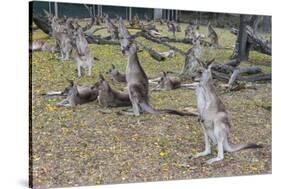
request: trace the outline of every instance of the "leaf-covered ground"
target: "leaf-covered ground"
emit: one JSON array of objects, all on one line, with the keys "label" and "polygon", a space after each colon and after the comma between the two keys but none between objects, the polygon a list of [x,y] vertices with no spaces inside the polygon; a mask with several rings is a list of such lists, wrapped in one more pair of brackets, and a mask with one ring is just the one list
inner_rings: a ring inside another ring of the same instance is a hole
[{"label": "leaf-covered ground", "polygon": [[[52,187],[120,183],[199,178],[271,173],[271,84],[262,84],[256,85],[257,90],[249,89],[228,93],[220,90],[218,91],[229,112],[231,123],[230,141],[237,143],[253,142],[262,144],[265,148],[244,150],[234,153],[225,153],[225,159],[209,166],[203,162],[217,154],[214,146],[212,155],[192,160],[191,155],[203,150],[204,146],[202,128],[195,117],[182,117],[171,115],[153,115],[145,113],[139,117],[122,116],[115,114],[123,108],[104,109],[95,102],[71,108],[58,107],[54,106],[62,98],[42,98],[41,93],[52,90],[62,90],[67,84],[67,79],[72,79],[79,84],[96,82],[99,71],[104,73],[113,62],[121,72],[125,70],[127,58],[120,53],[119,46],[101,45],[90,45],[93,52],[100,60],[95,62],[93,69],[93,77],[84,76],[78,80],[73,61],[59,61],[54,54],[47,52],[33,52],[31,64],[32,110],[32,141],[33,179],[34,186],[43,186]],[[154,92],[150,94],[150,103],[157,108],[163,108],[167,107],[182,110],[187,107],[196,107],[195,91],[180,89],[175,91]],[[149,77],[159,76],[161,70],[179,72],[185,59],[178,54],[173,58],[160,63],[152,59],[147,52],[143,51],[138,55],[144,69]],[[218,61],[227,62],[231,54],[235,41],[235,36],[228,31],[216,28],[221,46],[230,48],[228,49],[203,49],[202,59],[215,57]],[[271,57],[255,52],[251,52],[251,63],[246,62],[241,65],[259,64],[265,72],[271,71]],[[167,48],[150,42],[144,39],[137,39],[158,51],[167,51]],[[43,39],[55,42],[40,31],[36,31],[33,35],[33,39]],[[113,83],[109,76],[105,77],[115,88],[123,89],[125,85]],[[191,45],[177,44],[172,44],[186,51]],[[164,26],[158,26],[163,33],[172,36]],[[202,26],[199,30],[206,34],[206,28]],[[177,33],[177,38],[183,38],[183,33]],[[111,113],[103,114],[100,110],[110,111]],[[96,34],[107,35],[104,30]]]}]

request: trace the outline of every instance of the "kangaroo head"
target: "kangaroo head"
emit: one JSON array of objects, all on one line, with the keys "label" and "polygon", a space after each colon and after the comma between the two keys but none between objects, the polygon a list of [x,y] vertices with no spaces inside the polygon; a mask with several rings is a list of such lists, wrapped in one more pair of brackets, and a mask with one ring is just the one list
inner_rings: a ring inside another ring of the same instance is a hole
[{"label": "kangaroo head", "polygon": [[75,85],[73,80],[68,80],[69,84],[70,85],[66,87],[62,93],[64,96],[78,95],[78,93],[77,86]]},{"label": "kangaroo head", "polygon": [[105,73],[108,74],[112,74],[113,75],[118,73],[118,71],[113,63],[111,66],[111,68],[109,68],[109,70]]},{"label": "kangaroo head", "polygon": [[167,77],[167,73],[163,71],[162,74],[163,72],[163,76],[161,76],[160,80],[158,81],[158,85],[159,84],[161,88],[163,88],[165,83],[169,78]]},{"label": "kangaroo head", "polygon": [[195,76],[192,77],[193,80],[198,82],[199,81],[205,83],[206,83],[212,80],[212,75],[211,68],[215,59],[209,60],[211,61],[206,61],[206,63],[205,64],[198,59],[197,60],[200,66],[197,70]]},{"label": "kangaroo head", "polygon": [[119,37],[120,47],[123,54],[125,54],[126,51],[127,53],[132,43],[132,40],[130,35],[127,29],[124,24],[122,17],[120,17],[118,25]]},{"label": "kangaroo head", "polygon": [[105,79],[103,75],[101,73],[99,76],[99,80],[95,83],[94,87],[91,88],[94,89],[95,89],[99,91],[107,91],[111,88],[110,87],[108,83]]},{"label": "kangaroo head", "polygon": [[213,59],[209,61],[206,61],[206,63],[203,69],[202,75],[200,79],[200,83],[201,82],[205,84],[211,81],[212,81],[212,75],[211,68],[215,59]]}]

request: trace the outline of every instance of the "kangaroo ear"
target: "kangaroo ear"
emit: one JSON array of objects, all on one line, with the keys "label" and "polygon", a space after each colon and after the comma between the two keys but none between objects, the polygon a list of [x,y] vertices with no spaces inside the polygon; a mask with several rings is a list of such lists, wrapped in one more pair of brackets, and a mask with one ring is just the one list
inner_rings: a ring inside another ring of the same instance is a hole
[{"label": "kangaroo ear", "polygon": [[74,86],[74,81],[72,80],[68,80],[69,83],[71,87]]},{"label": "kangaroo ear", "polygon": [[104,81],[106,79],[104,77],[100,72],[99,77],[100,79]]},{"label": "kangaroo ear", "polygon": [[164,71],[162,72],[164,77],[166,77],[167,73]]},{"label": "kangaroo ear", "polygon": [[197,62],[198,60],[199,65],[200,65],[204,68],[206,68],[206,65],[201,61],[199,60],[201,59],[196,58]]},{"label": "kangaroo ear", "polygon": [[115,69],[115,65],[113,64],[111,65],[113,69]]},{"label": "kangaroo ear", "polygon": [[207,62],[207,68],[211,68],[213,64],[213,63],[215,60],[215,58],[213,58],[213,59]]}]

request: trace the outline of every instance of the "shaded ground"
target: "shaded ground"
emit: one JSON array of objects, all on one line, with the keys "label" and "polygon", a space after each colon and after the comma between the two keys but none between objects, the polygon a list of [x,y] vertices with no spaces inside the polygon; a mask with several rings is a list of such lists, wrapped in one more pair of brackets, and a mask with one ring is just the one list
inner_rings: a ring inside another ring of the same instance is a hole
[{"label": "shaded ground", "polygon": [[[131,117],[121,116],[116,114],[121,108],[110,109],[111,114],[104,114],[99,110],[108,110],[101,107],[95,102],[72,108],[55,107],[55,103],[61,100],[60,98],[44,98],[39,94],[51,90],[62,90],[67,84],[67,79],[74,79],[78,84],[95,82],[99,72],[105,72],[113,62],[121,71],[125,70],[127,58],[120,53],[119,46],[99,45],[90,45],[95,55],[101,60],[96,62],[93,70],[94,76],[90,78],[86,76],[80,79],[76,77],[75,67],[73,61],[66,61],[62,62],[57,59],[55,54],[44,52],[34,52],[32,59],[32,119],[33,181],[35,186],[46,186],[51,187],[102,184],[153,181],[179,179],[256,174],[266,174],[271,173],[271,84],[256,85],[257,90],[248,89],[237,92],[227,93],[223,91],[218,91],[229,112],[232,127],[231,128],[230,141],[237,143],[255,142],[264,145],[263,149],[244,150],[236,153],[225,153],[225,159],[212,165],[203,164],[206,160],[216,155],[215,148],[211,156],[196,159],[192,159],[191,155],[204,149],[203,135],[200,125],[195,117],[182,117],[171,115],[155,115],[145,114],[138,117]],[[150,93],[150,101],[156,108],[163,108],[167,107],[181,110],[187,107],[196,107],[195,91],[179,89],[172,91]],[[143,67],[149,77],[158,76],[160,71],[167,70],[179,72],[185,59],[177,54],[175,58],[159,63],[153,59],[144,51],[138,54]],[[219,50],[203,49],[202,59],[213,57],[223,62],[227,62],[233,50]],[[251,62],[262,63],[262,70],[271,71],[271,58],[256,52],[251,52]],[[236,38],[226,30],[217,29],[221,45],[225,47],[233,47]],[[164,51],[169,49],[142,39],[144,43],[157,50]],[[38,30],[34,35],[35,39],[45,38],[53,42]],[[111,82],[110,77],[105,77],[115,87],[121,89],[126,86]],[[173,44],[186,51],[191,45]],[[166,27],[159,26],[163,32],[171,37],[166,31]],[[206,34],[206,27],[201,27],[202,32]],[[178,39],[183,37],[183,32],[177,35]],[[103,30],[99,34],[106,35]]]}]

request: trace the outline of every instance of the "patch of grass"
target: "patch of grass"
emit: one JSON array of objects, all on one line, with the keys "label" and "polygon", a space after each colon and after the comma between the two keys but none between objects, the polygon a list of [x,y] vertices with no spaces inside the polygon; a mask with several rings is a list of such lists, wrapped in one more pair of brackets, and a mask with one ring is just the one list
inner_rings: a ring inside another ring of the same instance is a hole
[{"label": "patch of grass", "polygon": [[[271,105],[271,84],[257,85],[257,90],[249,89],[220,95],[228,110],[232,126],[231,129],[230,140],[235,143],[255,142],[263,144],[265,148],[258,150],[247,150],[235,153],[227,153],[224,160],[213,165],[201,165],[210,156],[191,160],[189,156],[194,153],[201,151],[204,147],[202,129],[196,117],[181,117],[173,115],[153,115],[145,113],[139,117],[131,117],[115,115],[124,108],[111,108],[112,114],[102,114],[99,110],[104,109],[94,102],[72,108],[55,107],[55,103],[59,102],[62,98],[44,98],[39,94],[52,90],[62,90],[67,84],[67,79],[73,79],[77,84],[94,83],[98,78],[98,73],[105,73],[112,63],[123,73],[127,63],[127,56],[122,55],[119,46],[90,44],[90,48],[99,61],[95,61],[92,78],[85,76],[78,79],[73,61],[59,61],[54,53],[46,52],[33,52],[31,64],[32,78],[32,128],[33,172],[35,185],[42,185],[50,187],[67,186],[91,184],[101,184],[148,181],[197,178],[213,176],[229,176],[247,174],[260,174],[271,173],[271,112],[267,110]],[[191,90],[180,89],[171,91],[156,92],[150,93],[150,103],[157,108],[171,108],[182,110],[186,107],[196,107],[196,99],[195,92]],[[174,57],[162,62],[158,62],[151,58],[147,52],[143,51],[138,54],[141,63],[149,78],[161,75],[161,70],[179,72],[184,62],[184,57],[178,54]],[[228,49],[221,49],[203,48],[202,55],[203,60],[215,57],[218,61],[227,62],[232,53],[232,48],[236,39],[229,31],[215,28],[218,33],[220,46]],[[252,51],[250,57],[253,64],[263,62],[270,63],[271,57]],[[151,42],[143,38],[138,38],[141,42],[158,51],[167,51],[166,47]],[[54,44],[54,39],[49,38],[39,30],[33,34],[33,39],[46,39]],[[114,88],[123,89],[125,85],[112,82],[109,76],[104,76]],[[191,46],[185,44],[171,43],[186,52]],[[167,32],[166,26],[157,25],[161,33],[173,37],[171,33]],[[106,30],[101,30],[95,34],[107,36]],[[206,27],[201,26],[199,30],[206,35]],[[176,33],[176,38],[183,38],[184,33]],[[264,71],[270,71],[271,67],[261,66]],[[243,62],[242,67],[250,65]],[[183,29],[187,26],[182,24]]]}]

